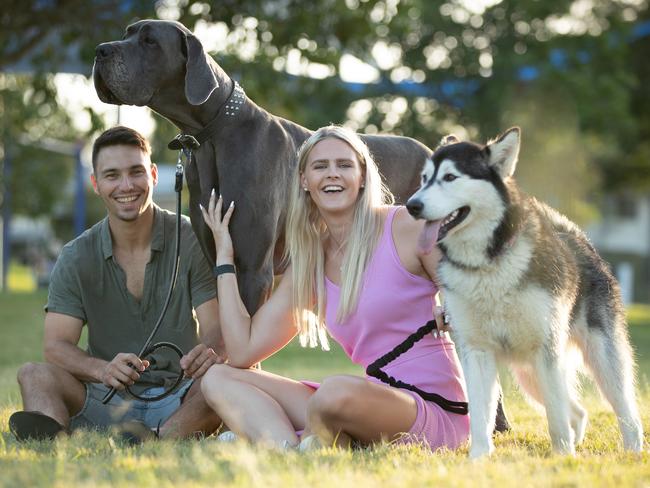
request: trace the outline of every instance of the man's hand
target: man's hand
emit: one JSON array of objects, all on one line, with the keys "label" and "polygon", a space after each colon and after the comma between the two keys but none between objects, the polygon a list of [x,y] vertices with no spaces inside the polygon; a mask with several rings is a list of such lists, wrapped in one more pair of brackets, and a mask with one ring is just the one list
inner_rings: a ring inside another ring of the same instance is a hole
[{"label": "man's hand", "polygon": [[190,352],[183,356],[180,361],[181,368],[183,369],[186,377],[190,377],[196,380],[202,376],[214,364],[223,363],[224,359],[217,354],[215,352],[212,348],[208,347],[204,344],[199,344],[193,348]]},{"label": "man's hand", "polygon": [[145,360],[140,360],[134,353],[118,353],[115,358],[106,365],[101,372],[100,377],[103,384],[109,387],[115,388],[118,390],[122,390],[129,386],[133,385],[140,377],[140,373],[144,371],[149,365],[149,361]]}]

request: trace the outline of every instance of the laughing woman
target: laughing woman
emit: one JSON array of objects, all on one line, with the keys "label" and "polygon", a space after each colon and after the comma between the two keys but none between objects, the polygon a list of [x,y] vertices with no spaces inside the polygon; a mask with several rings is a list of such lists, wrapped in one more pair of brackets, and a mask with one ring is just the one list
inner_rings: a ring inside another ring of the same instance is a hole
[{"label": "laughing woman", "polygon": [[230,365],[215,365],[205,374],[201,388],[208,403],[236,435],[254,441],[263,441],[282,446],[297,446],[301,440],[296,433],[302,431],[302,447],[317,445],[348,445],[353,441],[364,446],[382,440],[423,441],[433,448],[455,448],[467,439],[469,428],[462,377],[454,345],[445,334],[424,334],[420,341],[413,338],[406,345],[381,364],[387,384],[373,377],[331,376],[319,385],[296,381],[249,367],[282,348],[298,333],[303,343],[327,345],[327,332],[340,344],[351,359],[366,368],[409,338],[416,330],[433,319],[436,287],[432,279],[439,255],[436,250],[427,254],[417,252],[417,241],[423,225],[411,218],[403,207],[391,206],[392,197],[381,183],[380,176],[365,144],[354,132],[333,125],[317,130],[299,149],[298,162],[292,181],[286,232],[287,254],[290,265],[272,296],[251,319],[242,303],[233,269],[234,253],[227,225],[236,207],[231,203],[222,220],[222,200],[213,195],[203,215],[215,238],[218,270],[226,271],[218,276],[219,313]]}]

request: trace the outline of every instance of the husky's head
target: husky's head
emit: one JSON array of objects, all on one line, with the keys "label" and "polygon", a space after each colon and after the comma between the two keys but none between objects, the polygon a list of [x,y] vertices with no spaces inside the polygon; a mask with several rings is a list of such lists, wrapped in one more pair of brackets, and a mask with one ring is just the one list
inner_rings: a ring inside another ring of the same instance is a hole
[{"label": "husky's head", "polygon": [[421,188],[407,201],[407,208],[413,217],[428,221],[420,237],[419,247],[421,252],[426,253],[430,252],[435,244],[471,225],[480,227],[483,235],[497,226],[508,204],[508,193],[504,180],[512,176],[515,170],[520,146],[520,129],[514,126],[484,146],[468,142],[461,142],[453,135],[445,137],[430,159],[426,161],[422,174]]}]

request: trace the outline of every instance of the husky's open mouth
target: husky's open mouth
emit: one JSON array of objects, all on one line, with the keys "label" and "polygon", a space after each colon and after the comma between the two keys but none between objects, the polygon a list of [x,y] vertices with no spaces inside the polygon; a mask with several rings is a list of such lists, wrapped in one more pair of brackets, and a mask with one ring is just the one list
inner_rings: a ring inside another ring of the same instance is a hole
[{"label": "husky's open mouth", "polygon": [[440,228],[438,232],[437,241],[442,240],[447,234],[450,230],[458,225],[466,218],[470,211],[470,206],[463,206],[450,214],[443,219],[440,225]]},{"label": "husky's open mouth", "polygon": [[437,242],[441,241],[448,233],[452,229],[461,223],[467,217],[470,212],[470,206],[463,206],[449,214],[444,218],[439,220],[427,221],[419,237],[418,247],[421,254],[429,254]]}]

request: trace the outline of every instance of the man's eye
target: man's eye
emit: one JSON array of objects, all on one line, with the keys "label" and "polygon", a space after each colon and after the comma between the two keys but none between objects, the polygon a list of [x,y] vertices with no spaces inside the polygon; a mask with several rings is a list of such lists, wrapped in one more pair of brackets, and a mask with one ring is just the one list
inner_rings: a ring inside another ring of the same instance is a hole
[{"label": "man's eye", "polygon": [[449,173],[447,174],[445,174],[442,181],[449,182],[453,181],[458,178],[454,175]]}]

